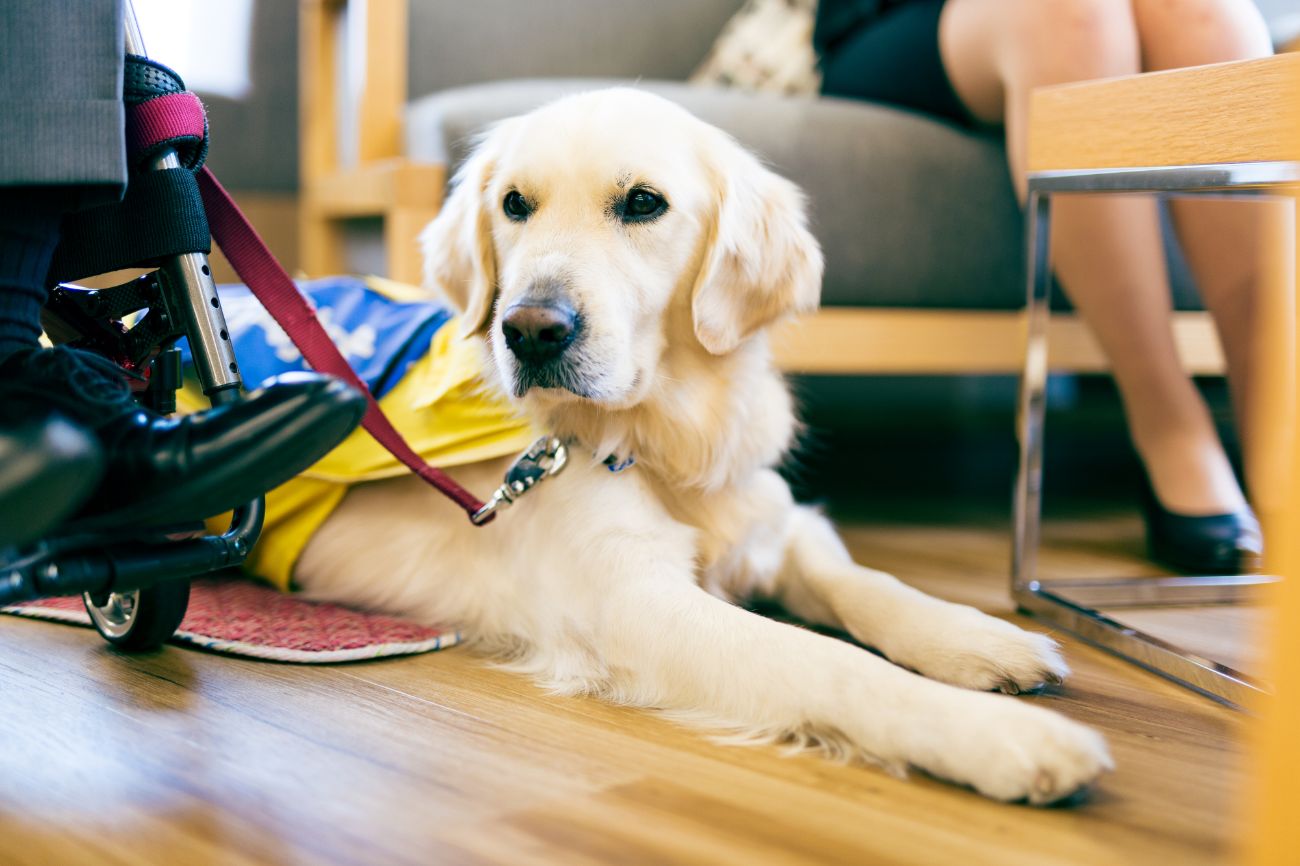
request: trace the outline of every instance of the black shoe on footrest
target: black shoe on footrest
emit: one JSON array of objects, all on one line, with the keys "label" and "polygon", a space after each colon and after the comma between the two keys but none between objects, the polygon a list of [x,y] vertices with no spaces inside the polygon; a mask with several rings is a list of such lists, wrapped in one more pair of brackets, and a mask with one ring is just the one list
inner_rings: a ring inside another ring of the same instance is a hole
[{"label": "black shoe on footrest", "polygon": [[128,521],[135,526],[193,521],[229,510],[261,495],[305,469],[338,444],[357,426],[367,406],[364,397],[351,387],[330,377],[314,374],[291,374],[270,382],[237,402],[190,415],[165,419],[137,405],[118,367],[107,359],[89,352],[62,347],[22,351],[0,363],[0,381],[34,407],[53,407],[93,433],[104,453],[104,477],[74,523],[80,529]]},{"label": "black shoe on footrest", "polygon": [[0,382],[0,548],[19,547],[39,538],[80,507],[95,487],[102,473],[102,457],[97,443],[88,432],[55,414],[30,412],[24,406],[20,415],[6,397],[4,385]]}]

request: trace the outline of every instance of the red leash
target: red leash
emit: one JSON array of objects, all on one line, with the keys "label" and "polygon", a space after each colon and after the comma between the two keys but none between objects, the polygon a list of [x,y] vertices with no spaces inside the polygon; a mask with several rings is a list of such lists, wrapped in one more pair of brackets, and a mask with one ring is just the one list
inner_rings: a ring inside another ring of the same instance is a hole
[{"label": "red leash", "polygon": [[[495,517],[492,508],[473,519],[485,505],[443,472],[429,465],[405,440],[386,417],[364,383],[341,354],[320,323],[315,312],[220,183],[206,166],[196,173],[211,234],[243,281],[316,371],[336,376],[365,394],[370,405],[361,425],[385,448],[419,476],[464,509],[476,525],[483,525]],[[160,96],[128,107],[126,136],[130,151],[136,158],[159,147],[189,142],[196,147],[206,141],[207,127],[203,105],[194,94],[187,91]]]},{"label": "red leash", "polygon": [[[472,518],[485,504],[443,472],[428,464],[404,439],[384,414],[364,383],[351,367],[321,325],[313,308],[269,250],[230,196],[207,167],[203,167],[197,176],[212,236],[240,277],[316,371],[336,376],[365,394],[370,405],[361,424],[379,443],[424,480],[455,502]],[[482,526],[494,518],[493,514],[475,523]]]}]

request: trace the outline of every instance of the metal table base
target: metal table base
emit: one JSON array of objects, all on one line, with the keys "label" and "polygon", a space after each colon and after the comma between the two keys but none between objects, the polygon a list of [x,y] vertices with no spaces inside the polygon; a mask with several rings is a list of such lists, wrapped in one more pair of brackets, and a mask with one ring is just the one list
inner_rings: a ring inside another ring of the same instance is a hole
[{"label": "metal table base", "polygon": [[1028,248],[1027,349],[1021,384],[1017,427],[1020,451],[1015,490],[1011,592],[1019,608],[1143,667],[1224,703],[1242,707],[1265,686],[1239,671],[1127,626],[1100,611],[1104,609],[1154,605],[1227,604],[1249,601],[1277,578],[1261,575],[1070,580],[1045,580],[1037,576],[1037,555],[1040,544],[1043,468],[1043,449],[1047,385],[1049,300],[1052,277],[1050,262],[1050,204],[1054,195],[1077,193],[1153,193],[1161,197],[1184,196],[1253,197],[1268,193],[1273,185],[1300,183],[1300,162],[1269,162],[1197,166],[1041,172],[1028,176],[1027,244]]}]

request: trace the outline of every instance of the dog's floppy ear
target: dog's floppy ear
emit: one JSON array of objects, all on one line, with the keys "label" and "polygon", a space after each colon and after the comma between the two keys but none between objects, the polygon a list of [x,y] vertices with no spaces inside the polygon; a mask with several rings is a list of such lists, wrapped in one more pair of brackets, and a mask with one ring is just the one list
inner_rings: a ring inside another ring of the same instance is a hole
[{"label": "dog's floppy ear", "polygon": [[705,155],[706,163],[712,165],[715,178],[714,220],[692,297],[693,326],[698,340],[709,352],[719,356],[735,350],[745,338],[762,327],[788,315],[811,312],[818,307],[824,262],[819,244],[807,228],[805,198],[797,186],[769,170],[731,138],[720,133]]},{"label": "dog's floppy ear", "polygon": [[497,292],[496,258],[489,213],[484,205],[484,197],[494,164],[488,134],[457,172],[451,190],[438,215],[420,236],[424,257],[424,274],[426,286],[437,290],[462,312],[461,335],[466,336],[484,332],[488,326]]}]

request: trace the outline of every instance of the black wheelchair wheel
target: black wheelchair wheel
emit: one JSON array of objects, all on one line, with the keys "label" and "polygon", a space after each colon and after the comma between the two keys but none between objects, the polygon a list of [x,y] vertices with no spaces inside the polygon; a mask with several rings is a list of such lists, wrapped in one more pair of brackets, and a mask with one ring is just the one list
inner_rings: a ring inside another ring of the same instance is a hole
[{"label": "black wheelchair wheel", "polygon": [[99,604],[88,593],[83,596],[85,607],[96,630],[109,642],[119,649],[136,652],[157,649],[175,633],[185,615],[190,593],[190,582],[186,578],[161,582],[146,588],[123,593],[111,593]]}]

